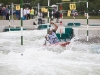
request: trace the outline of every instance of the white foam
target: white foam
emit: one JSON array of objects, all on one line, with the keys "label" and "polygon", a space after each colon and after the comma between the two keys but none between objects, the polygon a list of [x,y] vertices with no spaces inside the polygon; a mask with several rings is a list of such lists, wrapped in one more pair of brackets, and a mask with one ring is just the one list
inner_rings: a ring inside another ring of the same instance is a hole
[{"label": "white foam", "polygon": [[[0,75],[100,75],[100,54],[97,54],[94,50],[92,51],[94,44],[90,45],[77,42],[76,42],[73,40],[71,40],[71,44],[68,45],[64,48],[60,46],[43,46],[44,38],[44,37],[46,34],[46,30],[35,30],[33,31],[24,31],[24,42],[23,46],[21,46],[20,41],[20,37],[21,33],[19,32],[12,32],[0,33],[0,69]],[[21,55],[22,54],[24,55]]]}]

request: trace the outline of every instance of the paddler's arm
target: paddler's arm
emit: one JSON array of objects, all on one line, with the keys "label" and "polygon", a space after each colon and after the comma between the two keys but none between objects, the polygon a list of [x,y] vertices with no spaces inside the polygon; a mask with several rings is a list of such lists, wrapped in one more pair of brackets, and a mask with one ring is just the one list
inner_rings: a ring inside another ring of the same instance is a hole
[{"label": "paddler's arm", "polygon": [[45,37],[46,41],[47,39],[47,34]]},{"label": "paddler's arm", "polygon": [[56,24],[51,21],[50,20],[50,24],[55,26],[55,29],[54,27],[53,31],[57,31],[58,27]]}]

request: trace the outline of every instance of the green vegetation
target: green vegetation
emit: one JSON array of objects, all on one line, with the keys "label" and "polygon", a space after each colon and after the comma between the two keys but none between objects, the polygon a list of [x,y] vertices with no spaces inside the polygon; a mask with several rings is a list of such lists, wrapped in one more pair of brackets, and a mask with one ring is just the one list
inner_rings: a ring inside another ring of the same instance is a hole
[{"label": "green vegetation", "polygon": [[[88,18],[93,19],[100,19],[100,0],[88,0],[89,2],[89,15],[90,17]],[[23,0],[24,3],[31,3],[29,4],[25,4],[24,7],[37,7],[37,4],[40,3],[40,6],[47,6],[48,4],[48,0]],[[87,6],[86,8],[86,2],[79,2],[81,3],[76,3],[76,9],[79,14],[79,16],[75,18],[78,19],[86,19],[86,17],[82,16],[85,14],[83,13],[87,11],[86,10]],[[20,4],[20,0],[8,0],[10,1],[6,0],[0,0],[0,3],[3,3],[3,6],[11,4],[13,2],[15,4]],[[67,11],[67,10],[71,9],[69,7],[69,3],[66,4],[66,3],[61,6],[63,6],[63,10],[66,10],[65,14]],[[62,0],[50,0],[50,5],[51,5],[62,2]],[[88,1],[86,0],[71,0],[71,2]],[[74,17],[70,16],[72,17],[67,17],[67,15],[64,15],[64,18],[68,19],[72,19]],[[1,20],[1,16],[0,18]]]},{"label": "green vegetation", "polygon": [[[89,11],[93,12],[92,11],[94,10],[94,12],[98,12],[99,9],[100,11],[100,0],[88,0],[89,2]],[[30,6],[37,6],[37,3],[40,3],[41,6],[47,6],[48,2],[48,0],[23,0],[24,3],[30,3]],[[12,3],[13,2],[15,4],[19,4],[20,2],[20,0],[8,0],[10,1],[6,0],[0,0],[0,3],[3,3],[4,5],[8,5]],[[77,10],[83,11],[86,10],[86,2],[80,2],[82,3],[77,3]],[[61,0],[50,0],[50,5],[55,4],[63,1]],[[63,9],[65,10],[69,10],[69,5],[67,4],[63,4]],[[78,2],[79,0],[75,0],[71,0],[71,2]],[[79,1],[87,1],[85,0],[81,0]]]}]

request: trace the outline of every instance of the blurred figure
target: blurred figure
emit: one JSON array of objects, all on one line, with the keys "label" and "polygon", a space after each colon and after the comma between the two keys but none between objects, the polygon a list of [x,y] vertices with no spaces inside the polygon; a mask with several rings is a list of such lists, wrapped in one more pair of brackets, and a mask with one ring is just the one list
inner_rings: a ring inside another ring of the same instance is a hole
[{"label": "blurred figure", "polygon": [[38,24],[42,24],[42,21],[43,15],[41,11],[39,12],[38,13]]},{"label": "blurred figure", "polygon": [[6,20],[9,20],[9,10],[7,5],[5,10],[6,12]]},{"label": "blurred figure", "polygon": [[23,14],[24,14],[23,18],[24,18],[25,21],[27,17],[27,12],[25,7]]},{"label": "blurred figure", "polygon": [[20,10],[16,10],[16,14],[15,12],[16,16],[16,19],[19,20],[20,18]]},{"label": "blurred figure", "polygon": [[72,16],[76,16],[74,17],[78,16],[78,12],[74,10],[72,10]]},{"label": "blurred figure", "polygon": [[75,12],[75,16],[78,16],[78,12]]},{"label": "blurred figure", "polygon": [[2,10],[3,21],[4,20],[6,20],[6,10],[5,9],[7,8],[3,7]]},{"label": "blurred figure", "polygon": [[54,14],[56,19],[56,23],[60,22],[59,21],[60,16],[60,12],[58,11],[57,10],[55,14]]},{"label": "blurred figure", "polygon": [[34,10],[32,6],[32,9],[30,11],[30,16],[33,20],[34,16]]},{"label": "blurred figure", "polygon": [[0,16],[2,16],[2,7],[0,5]]},{"label": "blurred figure", "polygon": [[28,7],[26,10],[27,16],[27,20],[30,19],[30,9]]}]

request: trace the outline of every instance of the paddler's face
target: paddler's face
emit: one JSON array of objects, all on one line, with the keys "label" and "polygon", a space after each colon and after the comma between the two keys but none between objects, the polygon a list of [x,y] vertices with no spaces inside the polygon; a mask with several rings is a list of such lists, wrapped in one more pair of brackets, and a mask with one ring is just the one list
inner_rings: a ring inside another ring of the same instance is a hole
[{"label": "paddler's face", "polygon": [[49,31],[50,36],[52,33],[52,31]]}]

